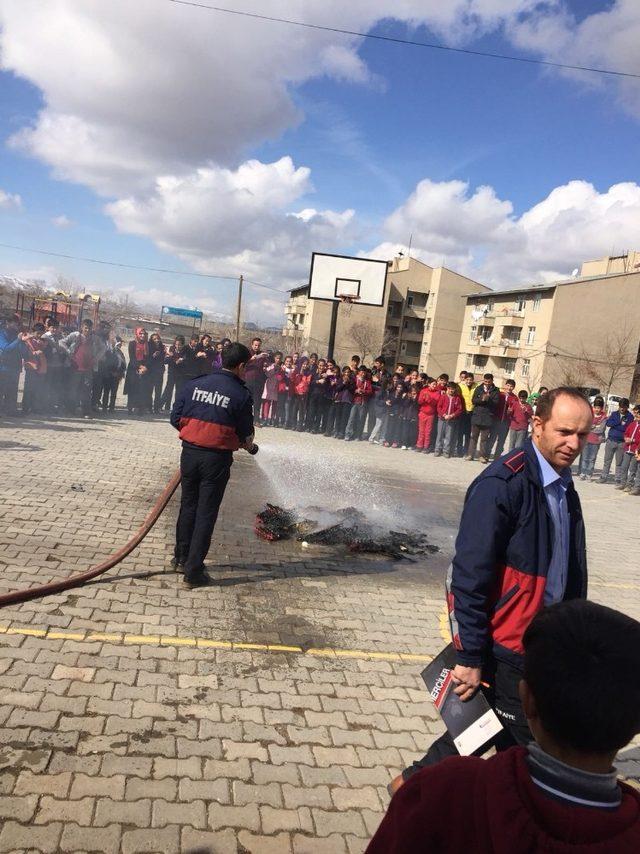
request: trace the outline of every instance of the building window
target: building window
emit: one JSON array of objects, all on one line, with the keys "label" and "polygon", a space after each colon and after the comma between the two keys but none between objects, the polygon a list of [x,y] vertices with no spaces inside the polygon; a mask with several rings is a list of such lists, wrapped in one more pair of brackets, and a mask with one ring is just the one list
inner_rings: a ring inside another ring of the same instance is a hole
[{"label": "building window", "polygon": [[535,312],[539,311],[541,303],[541,294],[536,294],[534,297],[533,301],[532,310]]},{"label": "building window", "polygon": [[473,363],[473,358],[472,354],[467,353],[465,356],[465,369],[469,369],[472,367]]},{"label": "building window", "polygon": [[523,359],[522,364],[521,370],[521,374],[524,378],[529,376],[530,368],[530,360],[528,359]]},{"label": "building window", "polygon": [[401,353],[405,353],[407,348],[407,346],[406,342],[402,342],[401,344],[401,348],[400,349]]},{"label": "building window", "polygon": [[388,314],[391,315],[393,314],[393,307],[392,303],[389,303],[388,306]]},{"label": "building window", "polygon": [[494,309],[494,300],[492,299],[488,299],[486,303],[486,312],[492,312]]},{"label": "building window", "polygon": [[409,295],[407,298],[407,304],[410,308],[411,307],[414,305],[414,299],[413,295]]},{"label": "building window", "polygon": [[504,361],[504,371],[505,375],[509,375],[510,376],[514,374],[516,365],[516,360],[511,358],[505,358]]},{"label": "building window", "polygon": [[535,339],[536,327],[532,326],[529,326],[528,329],[526,343],[528,345],[532,345]]},{"label": "building window", "polygon": [[475,341],[477,337],[477,333],[478,329],[476,325],[473,325],[470,327],[469,342],[475,342]]},{"label": "building window", "polygon": [[516,297],[515,305],[516,311],[524,311],[526,308],[526,297],[522,296]]},{"label": "building window", "polygon": [[408,320],[405,319],[403,322],[403,329],[406,330],[408,329]]},{"label": "building window", "polygon": [[425,331],[429,331],[431,328],[431,318],[427,318],[425,324]]}]

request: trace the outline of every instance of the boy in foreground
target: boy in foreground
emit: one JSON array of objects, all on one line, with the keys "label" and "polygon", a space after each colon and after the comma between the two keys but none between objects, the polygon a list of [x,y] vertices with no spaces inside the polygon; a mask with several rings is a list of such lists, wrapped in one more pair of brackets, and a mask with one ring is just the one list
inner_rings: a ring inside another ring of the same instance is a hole
[{"label": "boy in foreground", "polygon": [[531,854],[535,852],[584,854],[629,854],[640,851],[640,792],[616,779],[614,756],[640,731],[640,623],[625,615],[586,600],[573,600],[548,607],[537,615],[524,635],[525,663],[519,694],[534,740],[526,747],[513,747],[486,760],[474,757],[450,757],[415,774],[396,792],[383,821],[367,849],[367,854],[470,852],[477,854]]}]

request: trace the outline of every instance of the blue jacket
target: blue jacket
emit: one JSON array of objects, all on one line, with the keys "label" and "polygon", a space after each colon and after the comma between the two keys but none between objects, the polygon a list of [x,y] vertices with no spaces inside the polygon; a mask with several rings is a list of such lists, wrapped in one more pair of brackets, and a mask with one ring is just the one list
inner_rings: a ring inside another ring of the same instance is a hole
[{"label": "blue jacket", "polygon": [[622,419],[620,411],[616,411],[610,415],[606,422],[606,426],[609,427],[608,439],[617,442],[622,442],[624,438],[624,434],[626,427],[634,418],[631,412],[629,410]]},{"label": "blue jacket", "polygon": [[236,451],[254,433],[253,404],[251,393],[243,381],[230,371],[220,370],[187,382],[177,396],[170,416],[171,424],[177,429],[184,445],[226,452]]},{"label": "blue jacket", "polygon": [[[491,655],[521,667],[523,654],[522,637],[533,617],[543,608],[546,580],[553,549],[553,524],[540,477],[540,470],[532,444],[529,439],[522,448],[515,449],[490,465],[470,486],[466,496],[454,556],[447,580],[447,600],[453,643],[457,650],[457,662],[466,666],[481,666]],[[571,530],[569,563],[565,599],[586,598],[587,570],[584,524],[578,495],[572,483],[566,492]]]},{"label": "blue jacket", "polygon": [[22,368],[22,356],[24,349],[21,339],[17,337],[11,341],[7,335],[6,330],[0,329],[0,371],[13,374],[19,374]]}]

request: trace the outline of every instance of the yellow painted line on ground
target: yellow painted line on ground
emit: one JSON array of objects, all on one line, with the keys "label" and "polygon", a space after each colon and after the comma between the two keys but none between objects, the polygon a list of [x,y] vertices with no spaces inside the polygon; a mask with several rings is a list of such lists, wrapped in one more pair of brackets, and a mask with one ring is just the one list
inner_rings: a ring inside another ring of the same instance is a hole
[{"label": "yellow painted line on ground", "polygon": [[15,634],[32,636],[41,637],[46,636],[47,631],[42,629],[18,628],[8,628],[5,633],[11,634]]},{"label": "yellow painted line on ground", "polygon": [[62,632],[57,630],[6,625],[0,625],[0,633],[48,639],[73,640],[98,643],[104,642],[122,645],[132,645],[192,647],[203,649],[224,649],[234,651],[253,651],[290,653],[298,655],[339,659],[378,660],[397,662],[428,662],[433,659],[431,655],[397,652],[386,652],[355,649],[311,648],[305,650],[300,646],[292,645],[226,641],[203,638],[92,632]]},{"label": "yellow painted line on ground", "polygon": [[444,641],[448,644],[451,642],[451,631],[449,622],[449,618],[447,606],[445,605],[439,617],[439,628],[440,634]]}]

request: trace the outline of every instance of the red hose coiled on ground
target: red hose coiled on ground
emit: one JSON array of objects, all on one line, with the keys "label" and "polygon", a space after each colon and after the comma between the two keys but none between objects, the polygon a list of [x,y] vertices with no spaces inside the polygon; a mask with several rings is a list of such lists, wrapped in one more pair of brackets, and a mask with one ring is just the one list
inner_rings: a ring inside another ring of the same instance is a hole
[{"label": "red hose coiled on ground", "polygon": [[157,521],[169,502],[181,481],[181,475],[179,469],[174,474],[155,504],[135,534],[124,546],[105,561],[93,567],[82,573],[75,574],[66,579],[39,586],[0,595],[0,608],[9,605],[16,604],[67,590],[82,585],[105,572],[119,563],[133,551],[143,540]]}]

